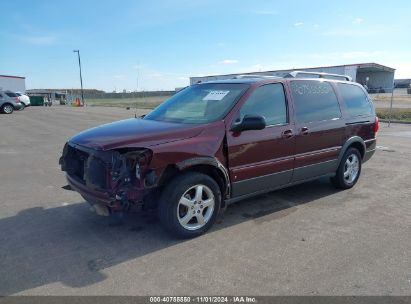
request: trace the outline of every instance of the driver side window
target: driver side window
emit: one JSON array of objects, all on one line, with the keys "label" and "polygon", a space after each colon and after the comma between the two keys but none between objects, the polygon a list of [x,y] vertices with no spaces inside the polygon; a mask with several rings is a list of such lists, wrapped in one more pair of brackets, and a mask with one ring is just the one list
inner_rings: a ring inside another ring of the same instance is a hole
[{"label": "driver side window", "polygon": [[271,84],[264,85],[256,89],[249,97],[243,105],[240,110],[240,115],[239,119],[242,119],[246,115],[261,116],[265,118],[266,124],[267,126],[287,123],[287,109],[286,102],[283,85],[279,83]]}]

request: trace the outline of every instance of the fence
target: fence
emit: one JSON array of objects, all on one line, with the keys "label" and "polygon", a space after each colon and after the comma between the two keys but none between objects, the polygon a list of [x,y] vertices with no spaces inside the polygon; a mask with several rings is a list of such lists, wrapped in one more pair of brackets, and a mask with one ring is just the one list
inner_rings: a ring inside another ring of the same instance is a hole
[{"label": "fence", "polygon": [[[381,88],[376,92],[370,91],[369,94],[373,101],[377,111],[377,114],[382,121],[388,122],[389,127],[392,122],[411,122],[411,95],[409,89],[405,88],[396,88],[392,90],[392,88]],[[391,93],[384,93],[388,91],[393,91]]]},{"label": "fence", "polygon": [[[175,91],[143,91],[135,92],[113,93],[107,93],[100,91],[95,91],[91,92],[84,92],[84,100],[86,105],[99,106],[111,106],[138,107],[149,108],[155,106],[175,93]],[[68,104],[71,104],[77,98],[81,98],[81,94],[79,90],[71,91],[68,90],[66,94],[66,99]]]}]

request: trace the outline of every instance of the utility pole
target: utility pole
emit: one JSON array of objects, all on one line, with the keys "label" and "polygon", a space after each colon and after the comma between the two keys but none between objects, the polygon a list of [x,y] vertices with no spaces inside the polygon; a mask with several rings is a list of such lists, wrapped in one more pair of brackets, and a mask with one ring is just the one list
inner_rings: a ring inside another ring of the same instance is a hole
[{"label": "utility pole", "polygon": [[81,66],[80,51],[78,50],[73,50],[73,52],[76,52],[78,56],[78,60],[80,75],[81,91],[82,104],[85,106],[87,104],[85,104],[83,88],[82,75]]}]

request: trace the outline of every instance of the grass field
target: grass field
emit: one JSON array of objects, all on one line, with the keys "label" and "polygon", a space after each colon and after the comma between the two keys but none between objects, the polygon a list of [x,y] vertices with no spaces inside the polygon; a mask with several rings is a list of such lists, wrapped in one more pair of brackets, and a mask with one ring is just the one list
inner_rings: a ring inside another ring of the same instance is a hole
[{"label": "grass field", "polygon": [[165,100],[171,96],[151,96],[153,97],[131,98],[115,98],[109,99],[103,98],[105,99],[86,99],[87,106],[102,106],[121,107],[125,108],[126,107],[144,109],[151,109],[159,105]]},{"label": "grass field", "polygon": [[[411,109],[399,109],[393,108],[391,114],[391,120],[394,121],[411,122]],[[390,118],[390,109],[384,108],[377,108],[376,111],[379,118],[379,119],[384,120],[389,120]]]}]

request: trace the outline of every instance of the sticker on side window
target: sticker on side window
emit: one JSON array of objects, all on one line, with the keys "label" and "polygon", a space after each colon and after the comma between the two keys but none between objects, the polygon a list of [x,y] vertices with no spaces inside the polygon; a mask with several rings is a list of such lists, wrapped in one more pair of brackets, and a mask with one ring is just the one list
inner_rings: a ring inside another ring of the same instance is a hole
[{"label": "sticker on side window", "polygon": [[211,91],[202,99],[205,101],[219,101],[223,99],[230,91]]}]

